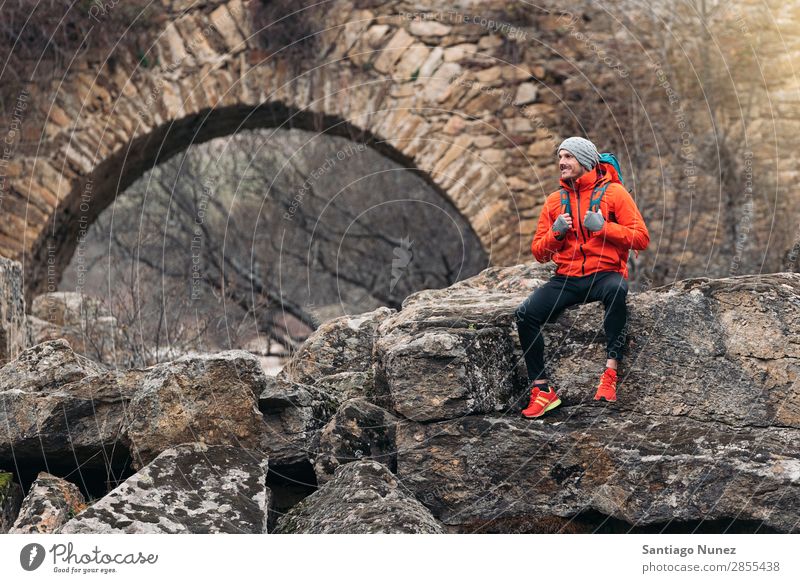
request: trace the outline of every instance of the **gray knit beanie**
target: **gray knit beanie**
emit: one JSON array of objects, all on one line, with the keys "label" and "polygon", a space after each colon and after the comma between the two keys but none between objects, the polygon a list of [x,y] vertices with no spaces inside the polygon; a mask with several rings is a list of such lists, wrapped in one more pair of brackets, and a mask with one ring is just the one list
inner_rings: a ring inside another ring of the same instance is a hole
[{"label": "gray knit beanie", "polygon": [[583,167],[590,171],[599,163],[599,154],[595,145],[590,141],[581,137],[569,137],[563,141],[557,149],[557,153],[563,149],[571,153]]}]

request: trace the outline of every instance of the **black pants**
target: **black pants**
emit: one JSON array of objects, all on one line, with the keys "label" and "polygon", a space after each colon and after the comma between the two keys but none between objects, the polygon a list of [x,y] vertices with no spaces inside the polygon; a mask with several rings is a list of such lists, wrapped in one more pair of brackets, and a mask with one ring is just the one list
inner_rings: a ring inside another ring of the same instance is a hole
[{"label": "black pants", "polygon": [[579,303],[602,301],[605,307],[605,313],[603,322],[607,343],[607,356],[621,361],[625,341],[624,332],[627,316],[626,298],[628,290],[627,282],[619,272],[604,271],[584,276],[570,276],[556,275],[543,285],[535,290],[515,311],[516,320],[527,369],[529,381],[548,378],[544,366],[544,341],[541,331],[542,324],[554,321],[568,307]]}]

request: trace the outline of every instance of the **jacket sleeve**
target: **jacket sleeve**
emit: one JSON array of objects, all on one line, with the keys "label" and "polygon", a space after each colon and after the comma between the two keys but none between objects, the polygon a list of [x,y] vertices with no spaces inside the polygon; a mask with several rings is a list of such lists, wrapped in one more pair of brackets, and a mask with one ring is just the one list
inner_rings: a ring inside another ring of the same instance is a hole
[{"label": "jacket sleeve", "polygon": [[532,242],[531,247],[532,252],[536,260],[541,263],[545,263],[549,262],[554,254],[562,249],[566,240],[566,236],[560,240],[556,238],[552,230],[553,221],[550,215],[548,205],[548,201],[545,201],[539,219],[537,229]]},{"label": "jacket sleeve", "polygon": [[617,223],[606,220],[603,228],[596,234],[604,237],[608,240],[627,249],[631,249],[637,251],[646,249],[650,238],[648,230],[635,202],[624,186],[617,184],[616,189],[613,210]]}]

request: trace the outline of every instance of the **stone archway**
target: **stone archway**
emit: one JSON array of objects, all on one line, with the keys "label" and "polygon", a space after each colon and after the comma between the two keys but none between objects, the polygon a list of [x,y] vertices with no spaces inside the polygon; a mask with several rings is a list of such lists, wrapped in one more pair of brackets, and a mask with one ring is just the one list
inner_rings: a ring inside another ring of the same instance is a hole
[{"label": "stone archway", "polygon": [[[28,274],[40,286],[52,286],[47,280],[60,281],[61,271],[67,267],[81,239],[95,219],[126,189],[147,170],[181,152],[190,144],[199,144],[218,137],[228,136],[242,130],[272,128],[289,128],[313,131],[319,135],[345,137],[372,148],[385,157],[421,175],[444,200],[448,200],[447,196],[428,174],[415,168],[414,162],[384,140],[379,140],[369,132],[337,118],[291,109],[280,103],[266,103],[253,107],[237,105],[210,109],[178,119],[155,129],[145,136],[132,140],[125,148],[106,159],[88,176],[80,180],[77,187],[58,209],[33,249]],[[40,287],[31,287],[31,291],[50,291]]]},{"label": "stone archway", "polygon": [[[45,106],[47,116],[37,143],[12,167],[4,209],[8,219],[0,227],[0,254],[24,260],[28,293],[46,291],[56,286],[81,233],[115,196],[147,169],[191,144],[235,132],[238,128],[299,127],[351,136],[355,133],[389,157],[419,171],[459,210],[475,231],[493,265],[506,265],[528,260],[528,245],[543,192],[535,173],[552,163],[553,138],[543,120],[552,120],[554,106],[539,102],[536,78],[545,76],[542,68],[508,64],[495,55],[505,37],[481,23],[446,24],[420,19],[391,7],[356,9],[351,2],[333,0],[330,12],[331,26],[322,33],[326,53],[299,66],[278,55],[268,58],[257,48],[243,2],[209,2],[198,8],[172,9],[151,50],[153,66],[145,67],[143,58],[125,53],[94,67],[85,63],[68,74]],[[432,8],[442,7],[443,2],[428,2]]]}]

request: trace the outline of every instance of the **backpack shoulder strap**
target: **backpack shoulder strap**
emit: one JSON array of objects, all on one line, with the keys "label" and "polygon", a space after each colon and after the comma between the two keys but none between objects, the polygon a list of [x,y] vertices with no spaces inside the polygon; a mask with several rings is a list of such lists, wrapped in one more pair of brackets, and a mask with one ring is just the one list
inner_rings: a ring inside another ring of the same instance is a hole
[{"label": "backpack shoulder strap", "polygon": [[560,189],[561,204],[564,208],[564,212],[571,215],[571,211],[570,200],[569,194],[567,190],[563,188]]},{"label": "backpack shoulder strap", "polygon": [[608,182],[600,186],[598,186],[593,189],[592,196],[590,200],[590,210],[596,213],[599,208],[600,204],[608,186],[612,183]]}]

